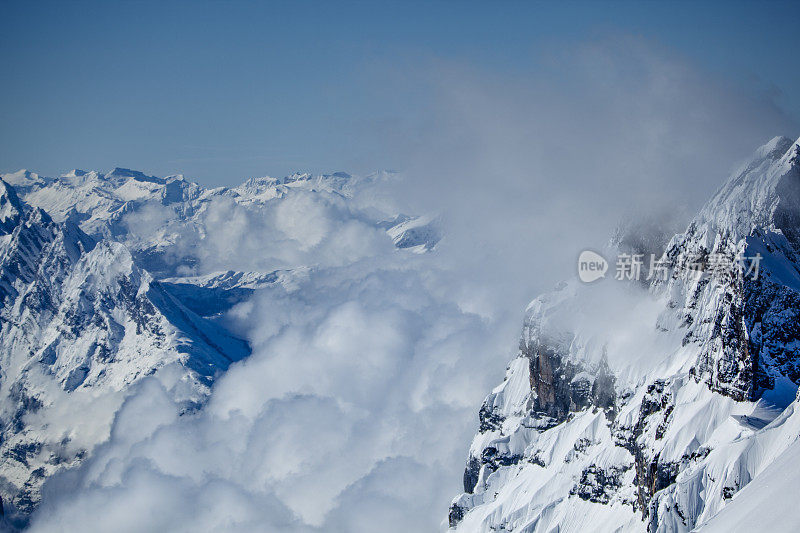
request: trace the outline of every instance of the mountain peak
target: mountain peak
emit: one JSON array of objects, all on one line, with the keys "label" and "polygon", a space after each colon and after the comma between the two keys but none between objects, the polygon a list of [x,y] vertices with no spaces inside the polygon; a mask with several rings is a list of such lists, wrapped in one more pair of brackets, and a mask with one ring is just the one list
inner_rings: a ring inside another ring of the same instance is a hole
[{"label": "mountain peak", "polygon": [[757,149],[755,153],[757,156],[766,157],[772,154],[778,154],[782,155],[786,153],[793,144],[797,144],[792,139],[784,136],[775,136],[769,141]]},{"label": "mountain peak", "polygon": [[777,229],[776,221],[779,211],[797,203],[800,193],[800,140],[794,141],[785,137],[775,137],[756,150],[752,156],[734,172],[727,181],[703,208],[694,222],[698,227],[710,223],[714,231],[726,231],[745,238],[756,227]]},{"label": "mountain peak", "polygon": [[88,172],[80,169],[73,169],[68,172],[62,175],[62,177],[69,178],[73,178],[85,176]]},{"label": "mountain peak", "polygon": [[0,177],[0,235],[5,235],[11,232],[18,223],[24,211],[23,203],[17,195],[15,189]]},{"label": "mountain peak", "polygon": [[349,174],[349,173],[341,171],[337,171],[329,175],[325,175],[325,177],[329,177],[340,178],[349,179],[353,177]]},{"label": "mountain peak", "polygon": [[161,178],[147,175],[140,171],[119,167],[115,167],[113,171],[106,176],[120,178],[132,178],[139,181],[149,182],[163,184],[166,182]]},{"label": "mountain peak", "polygon": [[21,206],[21,201],[18,197],[13,186],[0,177],[0,198],[7,198],[9,201]]},{"label": "mountain peak", "polygon": [[36,173],[25,169],[22,169],[15,172],[2,175],[2,178],[6,183],[11,185],[16,188],[19,193],[24,194],[24,189],[28,188],[35,185],[44,183],[46,180]]}]

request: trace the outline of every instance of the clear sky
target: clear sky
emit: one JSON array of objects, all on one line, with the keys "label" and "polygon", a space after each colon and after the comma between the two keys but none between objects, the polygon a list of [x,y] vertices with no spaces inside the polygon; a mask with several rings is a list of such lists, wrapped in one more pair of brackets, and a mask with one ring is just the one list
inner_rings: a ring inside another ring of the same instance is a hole
[{"label": "clear sky", "polygon": [[392,150],[398,136],[412,136],[425,125],[436,100],[431,97],[430,74],[439,64],[460,65],[493,77],[534,75],[538,64],[552,52],[582,41],[619,35],[645,39],[729,84],[741,84],[771,100],[796,124],[800,117],[800,30],[800,2],[635,2],[328,2],[2,2],[0,8],[0,173],[26,168],[51,176],[75,168],[106,170],[115,166],[132,167],[157,175],[181,173],[204,184],[235,184],[251,176],[282,175],[295,170],[364,172],[404,166],[403,150]]}]

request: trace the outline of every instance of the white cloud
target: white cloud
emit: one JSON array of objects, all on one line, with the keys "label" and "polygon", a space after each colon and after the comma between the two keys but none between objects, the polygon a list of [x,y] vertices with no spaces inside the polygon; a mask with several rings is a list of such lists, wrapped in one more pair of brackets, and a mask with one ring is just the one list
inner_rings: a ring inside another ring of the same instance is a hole
[{"label": "white cloud", "polygon": [[[415,267],[401,266],[403,255],[392,253],[387,259],[316,271],[295,290],[269,289],[248,303],[244,329],[251,332],[254,354],[232,368],[218,381],[208,406],[199,414],[173,419],[177,410],[157,381],[143,382],[118,412],[110,442],[98,449],[82,469],[64,476],[81,490],[60,492],[68,483],[58,479],[51,483],[42,512],[34,519],[33,530],[51,531],[60,513],[102,504],[105,515],[98,523],[136,524],[143,505],[152,505],[150,483],[156,484],[155,491],[186,491],[186,496],[169,494],[174,513],[189,517],[212,490],[222,497],[279,501],[277,517],[290,510],[302,523],[328,531],[374,531],[379,509],[394,508],[398,517],[412,504],[415,523],[438,526],[453,494],[459,490],[463,449],[476,425],[474,408],[499,375],[510,352],[497,350],[506,341],[492,331],[491,324],[434,295],[434,287],[444,274],[435,269],[436,256],[414,257]],[[249,515],[245,502],[242,516],[231,516],[232,526],[245,528]],[[364,505],[371,498],[379,505],[367,515]],[[118,498],[132,499],[128,515]],[[173,528],[172,517],[164,516],[163,527]],[[404,486],[380,486],[383,481]]]}]

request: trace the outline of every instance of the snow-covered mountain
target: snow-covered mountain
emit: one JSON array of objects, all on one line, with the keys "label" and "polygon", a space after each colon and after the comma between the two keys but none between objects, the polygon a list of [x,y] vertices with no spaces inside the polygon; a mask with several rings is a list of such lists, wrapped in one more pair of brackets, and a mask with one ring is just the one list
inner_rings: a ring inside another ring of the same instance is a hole
[{"label": "snow-covered mountain", "polygon": [[[780,487],[790,492],[800,466],[791,460],[800,445],[800,401],[796,397],[800,374],[800,143],[777,137],[758,150],[711,199],[684,232],[663,243],[648,242],[645,248],[658,249],[665,276],[654,276],[643,285],[608,279],[593,285],[570,281],[533,301],[528,308],[517,358],[509,364],[504,382],[487,397],[479,412],[480,428],[471,445],[464,475],[464,493],[453,500],[449,514],[449,525],[459,531],[655,531],[728,530],[740,518],[762,513],[755,502],[766,501],[754,491],[766,490],[780,502]],[[751,268],[755,259],[737,269],[737,257],[761,258],[757,278]],[[634,236],[614,238],[617,245],[641,241]],[[782,476],[776,468],[792,470]]]},{"label": "snow-covered mountain", "polygon": [[[440,236],[436,218],[406,216],[365,201],[362,208],[356,197],[374,184],[393,177],[387,173],[361,178],[342,173],[319,176],[298,174],[281,179],[254,178],[237,187],[206,189],[179,176],[159,178],[119,167],[110,173],[74,171],[54,179],[23,170],[0,178],[0,304],[0,490],[5,514],[20,525],[39,502],[42,483],[57,472],[79,465],[97,444],[108,439],[115,413],[138,381],[154,375],[186,413],[195,410],[207,400],[214,378],[251,352],[247,343],[225,329],[219,317],[255,292],[273,287],[292,288],[317,266],[302,264],[306,257],[296,252],[317,245],[319,229],[351,238],[372,237],[372,233],[353,233],[348,219],[372,231],[392,247],[421,253],[433,249]],[[212,270],[217,255],[224,253],[231,226],[246,236],[253,251],[253,265],[264,270]],[[344,222],[338,227],[326,227],[326,218],[317,216],[319,208],[333,210]],[[259,253],[287,242],[295,255]],[[296,202],[287,211],[284,202]],[[267,219],[267,225],[249,224]]]},{"label": "snow-covered mountain", "polygon": [[[105,240],[97,242],[69,220],[55,223],[43,209],[26,206],[10,186],[0,179],[0,203],[3,207],[3,228],[0,237],[0,411],[2,425],[0,485],[7,513],[28,513],[37,502],[42,480],[64,467],[75,465],[91,447],[106,438],[114,406],[119,404],[121,394],[140,378],[157,373],[187,410],[203,403],[214,376],[250,353],[247,344],[187,308],[134,262],[130,252],[121,243]],[[86,419],[73,418],[84,407]]]}]

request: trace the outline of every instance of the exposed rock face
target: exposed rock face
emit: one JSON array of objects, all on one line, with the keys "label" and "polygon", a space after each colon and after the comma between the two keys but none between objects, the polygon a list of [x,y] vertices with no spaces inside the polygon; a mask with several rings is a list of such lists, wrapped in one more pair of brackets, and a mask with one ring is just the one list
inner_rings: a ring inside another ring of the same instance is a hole
[{"label": "exposed rock face", "polygon": [[[518,358],[509,365],[505,381],[488,396],[480,411],[480,427],[470,449],[465,478],[465,493],[454,500],[450,512],[450,526],[465,531],[584,531],[589,530],[688,531],[710,519],[739,490],[798,437],[795,397],[800,371],[800,144],[778,137],[757,151],[751,161],[735,174],[682,233],[671,237],[661,258],[668,276],[647,281],[645,298],[661,308],[653,322],[648,325],[620,323],[603,332],[584,329],[580,320],[562,320],[580,313],[590,287],[572,282],[536,299],[529,307]],[[620,348],[614,337],[637,335],[644,332],[655,341]],[[626,358],[635,359],[643,349],[651,362],[635,372],[626,367]],[[654,241],[616,238],[616,245],[647,247]],[[753,258],[736,267],[738,257]],[[750,269],[758,262],[758,276]]]},{"label": "exposed rock face", "polygon": [[615,400],[614,377],[608,367],[607,361],[603,358],[593,369],[592,373],[587,372],[583,363],[569,360],[568,354],[562,354],[537,339],[531,339],[524,343],[521,352],[523,356],[529,359],[531,389],[533,393],[533,412],[550,417],[557,422],[563,422],[570,413],[592,406],[613,411]]},{"label": "exposed rock face", "polygon": [[635,482],[637,486],[637,500],[638,508],[642,510],[643,516],[647,515],[647,505],[654,494],[660,490],[674,483],[677,470],[675,463],[671,462],[660,462],[658,452],[654,457],[646,446],[641,446],[642,436],[649,432],[654,440],[662,440],[667,427],[671,421],[675,401],[664,380],[657,380],[646,387],[645,395],[640,405],[638,418],[631,437],[627,443],[628,450],[634,455],[636,472]]}]

